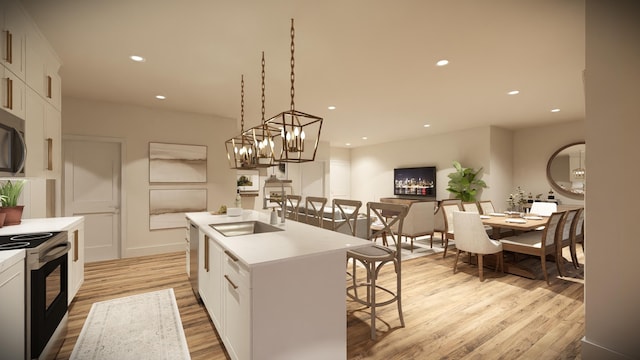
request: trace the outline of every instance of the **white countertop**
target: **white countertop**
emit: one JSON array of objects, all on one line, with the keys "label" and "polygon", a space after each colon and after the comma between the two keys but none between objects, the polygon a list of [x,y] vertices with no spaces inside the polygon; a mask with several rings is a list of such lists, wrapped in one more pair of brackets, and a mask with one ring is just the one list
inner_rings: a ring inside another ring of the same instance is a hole
[{"label": "white countertop", "polygon": [[5,226],[0,229],[0,235],[11,235],[49,231],[63,231],[75,226],[84,220],[82,216],[74,216],[72,217],[60,217],[48,218],[26,219],[22,219],[21,223],[17,225]]},{"label": "white countertop", "polygon": [[24,249],[18,249],[16,250],[6,250],[0,251],[0,273],[25,257],[25,253]]},{"label": "white countertop", "polygon": [[243,215],[235,217],[224,215],[213,215],[207,212],[187,213],[186,216],[201,229],[204,233],[213,238],[249,267],[275,261],[280,261],[297,257],[310,256],[337,251],[344,251],[348,249],[371,245],[370,241],[358,238],[287,219],[285,223],[276,225],[284,229],[283,231],[228,237],[224,236],[209,226],[211,224],[217,224],[256,220],[269,224],[269,213],[252,210],[243,210]]}]

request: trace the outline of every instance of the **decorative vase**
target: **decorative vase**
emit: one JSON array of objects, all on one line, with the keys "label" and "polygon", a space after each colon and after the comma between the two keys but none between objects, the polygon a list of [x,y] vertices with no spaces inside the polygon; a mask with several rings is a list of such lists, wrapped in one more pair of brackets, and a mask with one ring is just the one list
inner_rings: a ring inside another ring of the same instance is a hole
[{"label": "decorative vase", "polygon": [[20,205],[12,207],[0,207],[0,213],[5,213],[4,226],[11,225],[17,225],[21,223],[21,221],[24,205]]}]

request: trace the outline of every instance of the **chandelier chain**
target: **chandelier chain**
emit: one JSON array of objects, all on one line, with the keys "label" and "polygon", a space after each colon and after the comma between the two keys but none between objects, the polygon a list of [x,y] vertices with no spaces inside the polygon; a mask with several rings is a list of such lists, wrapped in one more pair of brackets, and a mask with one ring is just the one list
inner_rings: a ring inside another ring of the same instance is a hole
[{"label": "chandelier chain", "polygon": [[261,89],[262,93],[261,97],[262,105],[261,112],[262,110],[262,120],[263,124],[265,121],[265,65],[264,50],[262,53],[262,60],[261,64],[262,66],[262,70],[261,74],[262,82]]},{"label": "chandelier chain", "polygon": [[291,22],[291,62],[290,60],[291,66],[291,71],[290,75],[291,81],[291,90],[290,88],[291,96],[291,110],[294,111],[295,109],[294,97],[295,93],[294,83],[295,79],[295,74],[294,70],[295,62],[294,54],[295,48],[294,39],[295,37],[294,20],[292,17]]},{"label": "chandelier chain", "polygon": [[241,77],[241,136],[244,131],[244,79],[242,74]]}]

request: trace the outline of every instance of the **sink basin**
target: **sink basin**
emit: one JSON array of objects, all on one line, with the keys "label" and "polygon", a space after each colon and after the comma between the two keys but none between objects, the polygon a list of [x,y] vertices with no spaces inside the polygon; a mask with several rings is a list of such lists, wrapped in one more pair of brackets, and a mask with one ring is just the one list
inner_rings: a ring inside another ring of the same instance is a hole
[{"label": "sink basin", "polygon": [[283,231],[283,229],[278,227],[274,226],[258,221],[244,221],[240,222],[229,223],[219,224],[210,224],[209,226],[223,235],[227,237],[239,236],[272,232]]}]

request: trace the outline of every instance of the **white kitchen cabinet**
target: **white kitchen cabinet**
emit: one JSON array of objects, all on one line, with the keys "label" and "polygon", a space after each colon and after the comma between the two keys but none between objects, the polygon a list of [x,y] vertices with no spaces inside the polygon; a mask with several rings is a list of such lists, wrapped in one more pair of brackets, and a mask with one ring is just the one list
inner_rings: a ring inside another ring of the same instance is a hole
[{"label": "white kitchen cabinet", "polygon": [[222,267],[221,263],[222,255],[222,248],[201,231],[199,234],[199,245],[198,250],[199,261],[198,284],[199,293],[213,323],[218,329],[222,324],[222,300],[221,295],[222,273]]},{"label": "white kitchen cabinet", "polygon": [[0,304],[0,323],[3,327],[2,337],[0,335],[0,349],[2,349],[2,358],[11,359],[25,359],[25,318],[25,270],[24,255],[12,265],[0,272]]},{"label": "white kitchen cabinet", "polygon": [[25,170],[26,176],[60,180],[62,163],[61,156],[61,113],[51,105],[32,89],[28,87],[27,92],[26,127],[26,138],[28,153],[26,166]]},{"label": "white kitchen cabinet", "polygon": [[24,82],[25,78],[26,38],[26,27],[28,22],[24,13],[18,5],[10,1],[3,1],[0,5],[0,27],[3,31],[0,35],[1,63],[20,79]]},{"label": "white kitchen cabinet", "polygon": [[232,255],[226,251],[224,265],[224,279],[222,295],[224,299],[224,309],[223,332],[222,337],[227,350],[233,359],[251,359],[251,292],[250,275],[249,270]]},{"label": "white kitchen cabinet", "polygon": [[8,69],[7,69],[0,65],[0,77],[1,81],[0,86],[0,91],[1,107],[3,110],[11,113],[22,119],[25,119],[26,107],[26,87],[24,82]]},{"label": "white kitchen cabinet", "polygon": [[68,303],[70,304],[75,297],[84,280],[84,264],[85,260],[84,239],[84,221],[75,226],[65,229],[67,232],[68,240],[71,244],[71,248],[68,254]]},{"label": "white kitchen cabinet", "polygon": [[34,25],[28,28],[27,36],[26,57],[26,84],[33,89],[55,108],[61,110],[61,79],[58,73],[60,66],[60,62],[48,43]]}]

